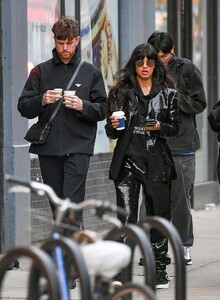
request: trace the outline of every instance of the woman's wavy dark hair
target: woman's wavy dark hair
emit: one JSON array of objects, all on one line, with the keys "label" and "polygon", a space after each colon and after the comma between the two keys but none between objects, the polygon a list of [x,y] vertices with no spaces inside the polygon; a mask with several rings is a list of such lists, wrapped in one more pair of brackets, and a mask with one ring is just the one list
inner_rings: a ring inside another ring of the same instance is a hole
[{"label": "woman's wavy dark hair", "polygon": [[153,86],[160,84],[163,87],[170,87],[174,88],[174,82],[170,76],[167,73],[166,69],[164,65],[160,60],[156,51],[152,45],[148,43],[144,43],[137,46],[133,51],[130,58],[126,64],[125,67],[120,70],[116,73],[114,77],[116,84],[112,88],[109,93],[109,98],[113,105],[117,103],[118,109],[122,107],[125,101],[130,100],[131,106],[133,107],[135,102],[134,98],[133,93],[136,83],[136,78],[135,63],[137,60],[147,58],[155,61],[155,67],[154,71],[152,75]]}]

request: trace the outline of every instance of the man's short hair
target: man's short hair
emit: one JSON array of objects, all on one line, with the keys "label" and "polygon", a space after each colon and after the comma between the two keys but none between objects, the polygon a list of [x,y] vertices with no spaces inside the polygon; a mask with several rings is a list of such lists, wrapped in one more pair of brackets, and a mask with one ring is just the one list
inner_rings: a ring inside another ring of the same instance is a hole
[{"label": "man's short hair", "polygon": [[67,17],[63,17],[55,23],[52,28],[52,32],[54,33],[54,37],[57,39],[61,40],[65,40],[66,39],[71,40],[76,37],[79,36],[79,27],[78,23],[75,19]]},{"label": "man's short hair", "polygon": [[166,32],[154,31],[148,39],[148,43],[149,43],[155,48],[157,52],[161,51],[166,54],[169,53],[170,53],[174,46],[174,42],[172,36],[168,33]]}]

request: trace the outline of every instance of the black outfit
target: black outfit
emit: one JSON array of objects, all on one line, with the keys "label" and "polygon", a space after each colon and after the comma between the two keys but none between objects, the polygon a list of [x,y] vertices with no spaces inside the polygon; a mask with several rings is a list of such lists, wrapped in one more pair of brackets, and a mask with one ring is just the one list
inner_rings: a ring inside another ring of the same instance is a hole
[{"label": "black outfit", "polygon": [[[117,205],[121,206],[130,211],[129,220],[121,219],[122,223],[137,223],[139,193],[142,185],[147,215],[164,217],[170,221],[170,184],[172,179],[176,178],[176,174],[173,160],[171,152],[166,139],[176,135],[178,131],[178,103],[176,90],[167,88],[163,88],[159,85],[155,87],[148,96],[144,96],[138,82],[135,90],[136,108],[134,111],[130,111],[130,106],[127,101],[122,109],[125,113],[126,117],[126,129],[120,132],[113,128],[109,120],[107,120],[106,131],[108,137],[113,139],[118,138],[114,152],[110,168],[110,179],[114,180],[117,198]],[[158,232],[151,230],[151,239],[155,252],[157,269],[165,269],[165,258],[167,251],[167,240]],[[140,122],[146,118],[156,118],[161,124],[161,129],[158,131],[147,131],[140,127]]]},{"label": "black outfit", "polygon": [[[98,121],[105,119],[107,106],[106,95],[103,78],[100,70],[91,64],[84,62],[70,90],[75,90],[77,95],[83,102],[83,111],[76,111],[68,108],[64,105],[61,106],[53,122],[50,134],[46,143],[42,145],[31,144],[29,152],[38,154],[44,183],[49,184],[61,198],[68,197],[74,202],[80,202],[84,200],[85,192],[85,182],[89,164],[89,158],[93,153]],[[54,48],[53,53],[53,58],[36,66],[31,72],[20,97],[18,103],[18,109],[23,117],[30,119],[37,117],[41,120],[45,119],[48,120],[56,107],[57,103],[42,106],[42,98],[44,93],[55,88],[61,88],[65,90],[72,76],[78,65],[80,60],[75,53],[71,60],[66,64],[63,63]]]},{"label": "black outfit", "polygon": [[[206,107],[206,98],[200,71],[198,69],[192,62],[188,60],[187,66],[183,66],[185,60],[179,58],[173,54],[168,64],[168,69],[172,75],[176,84],[177,89],[179,93],[179,109],[180,125],[178,135],[173,139],[169,140],[169,144],[173,153],[177,174],[177,180],[173,181],[171,192],[171,198],[172,202],[171,206],[172,212],[172,222],[178,230],[184,246],[191,247],[194,241],[193,230],[193,224],[191,210],[191,205],[193,205],[193,196],[195,176],[195,156],[196,150],[200,148],[200,142],[198,133],[196,127],[196,115],[202,112]],[[187,71],[189,78],[184,78],[184,68],[189,70]]]}]

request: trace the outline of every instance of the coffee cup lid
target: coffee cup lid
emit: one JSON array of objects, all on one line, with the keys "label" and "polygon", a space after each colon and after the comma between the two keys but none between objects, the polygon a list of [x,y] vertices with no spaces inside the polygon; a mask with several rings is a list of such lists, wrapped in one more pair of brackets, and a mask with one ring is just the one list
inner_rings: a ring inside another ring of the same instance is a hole
[{"label": "coffee cup lid", "polygon": [[126,114],[122,111],[116,111],[112,113],[112,115],[118,117],[119,116],[123,116]]}]

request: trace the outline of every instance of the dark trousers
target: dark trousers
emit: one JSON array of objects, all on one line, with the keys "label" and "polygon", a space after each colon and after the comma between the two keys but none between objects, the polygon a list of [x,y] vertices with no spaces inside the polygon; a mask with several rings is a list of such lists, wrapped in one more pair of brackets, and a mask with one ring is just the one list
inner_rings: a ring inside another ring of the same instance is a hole
[{"label": "dark trousers", "polygon": [[174,156],[174,160],[177,174],[177,179],[172,182],[171,195],[171,201],[172,221],[173,225],[177,228],[181,238],[184,246],[189,247],[193,246],[194,241],[193,228],[193,221],[191,211],[191,200],[193,195],[195,176],[195,155],[183,155],[181,156]]},{"label": "dark trousers", "polygon": [[[161,155],[159,156],[153,156],[146,160],[130,158],[126,158],[121,168],[119,180],[115,181],[115,185],[117,198],[117,205],[123,207],[130,212],[128,220],[122,219],[121,220],[124,224],[125,222],[136,224],[137,222],[138,214],[140,187],[143,186],[143,196],[144,198],[147,216],[158,216],[170,220],[170,180],[164,174],[165,170],[164,159]],[[151,240],[155,255],[157,269],[166,269],[165,259],[168,249],[168,240],[158,231],[152,228],[151,233]]]},{"label": "dark trousers", "polygon": [[[86,178],[88,171],[90,159],[90,156],[83,154],[71,154],[60,157],[54,156],[39,156],[40,167],[44,183],[52,187],[56,194],[61,198],[70,198],[72,202],[79,203],[83,201],[85,197],[85,190]],[[50,202],[53,213],[55,208]],[[77,214],[79,217],[82,214]]]}]

